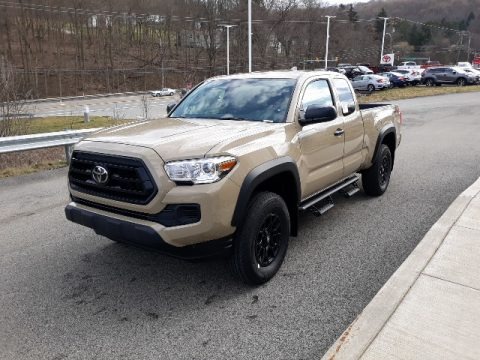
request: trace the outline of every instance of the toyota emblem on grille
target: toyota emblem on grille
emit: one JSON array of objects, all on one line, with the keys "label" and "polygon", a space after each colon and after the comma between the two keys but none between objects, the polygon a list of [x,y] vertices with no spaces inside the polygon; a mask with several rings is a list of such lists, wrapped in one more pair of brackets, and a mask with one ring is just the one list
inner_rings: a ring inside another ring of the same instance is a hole
[{"label": "toyota emblem on grille", "polygon": [[108,180],[109,176],[108,171],[103,167],[98,165],[94,167],[94,168],[92,171],[92,177],[94,181],[98,184],[105,184]]}]

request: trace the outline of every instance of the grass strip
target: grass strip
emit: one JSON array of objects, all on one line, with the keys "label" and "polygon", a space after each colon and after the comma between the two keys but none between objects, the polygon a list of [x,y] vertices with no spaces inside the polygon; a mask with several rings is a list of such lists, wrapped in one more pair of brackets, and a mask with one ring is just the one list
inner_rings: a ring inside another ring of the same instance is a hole
[{"label": "grass strip", "polygon": [[461,87],[457,86],[447,86],[433,87],[419,86],[400,88],[396,88],[378,91],[371,94],[361,93],[356,95],[360,103],[367,103],[387,101],[407,99],[422,97],[457,93],[480,92],[480,85],[473,85],[471,86],[465,86]]},{"label": "grass strip", "polygon": [[73,130],[93,128],[106,127],[123,124],[132,121],[123,119],[122,120],[114,119],[110,117],[91,117],[89,122],[85,124],[83,117],[75,116],[68,116],[64,117],[56,116],[54,117],[35,118],[29,121],[27,128],[28,134],[44,133],[68,130]]}]

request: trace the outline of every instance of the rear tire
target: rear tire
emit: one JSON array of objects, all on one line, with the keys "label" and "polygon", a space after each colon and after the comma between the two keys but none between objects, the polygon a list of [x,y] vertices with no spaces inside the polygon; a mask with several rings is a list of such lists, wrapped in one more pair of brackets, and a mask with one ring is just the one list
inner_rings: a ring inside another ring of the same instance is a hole
[{"label": "rear tire", "polygon": [[428,79],[425,81],[425,85],[429,87],[431,87],[435,85],[434,80],[432,79]]},{"label": "rear tire", "polygon": [[379,196],[383,194],[387,189],[389,184],[392,168],[392,155],[390,150],[388,146],[383,143],[380,147],[379,152],[377,158],[371,167],[362,173],[362,183],[365,193],[371,196]]},{"label": "rear tire", "polygon": [[246,283],[256,285],[264,283],[270,280],[279,270],[283,262],[288,246],[290,231],[290,219],[288,209],[282,197],[274,193],[268,192],[261,192],[252,199],[249,204],[245,220],[240,228],[238,228],[234,238],[234,245],[233,254],[230,260],[230,263],[233,273]]}]

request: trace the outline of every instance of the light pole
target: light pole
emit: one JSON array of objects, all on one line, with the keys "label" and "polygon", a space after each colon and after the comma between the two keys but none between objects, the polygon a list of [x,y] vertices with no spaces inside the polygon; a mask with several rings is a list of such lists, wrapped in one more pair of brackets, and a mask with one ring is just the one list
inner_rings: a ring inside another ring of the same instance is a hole
[{"label": "light pole", "polygon": [[384,20],[384,24],[382,40],[381,55],[380,59],[380,63],[381,63],[383,59],[384,47],[384,43],[386,30],[386,26],[387,20],[390,18],[386,17],[381,17],[379,18]]},{"label": "light pole", "polygon": [[249,72],[252,72],[252,13],[251,15],[252,9],[251,0],[248,0],[248,66]]},{"label": "light pole", "polygon": [[234,27],[237,25],[233,25],[223,24],[218,26],[226,28],[227,34],[227,43],[226,47],[227,67],[227,75],[231,74],[230,73],[229,67],[230,59],[230,49],[229,32],[230,28]]},{"label": "light pole", "polygon": [[468,35],[468,39],[467,54],[467,62],[469,62],[470,53],[471,39],[471,33],[468,31],[466,31],[466,35]]},{"label": "light pole", "polygon": [[326,44],[325,60],[325,64],[324,69],[327,69],[328,65],[328,56],[329,40],[329,36],[330,18],[334,18],[337,16],[325,16],[327,19],[327,27]]},{"label": "light pole", "polygon": [[390,52],[391,54],[393,50],[392,41],[392,35],[389,33],[385,33],[385,35],[388,35],[390,39]]}]

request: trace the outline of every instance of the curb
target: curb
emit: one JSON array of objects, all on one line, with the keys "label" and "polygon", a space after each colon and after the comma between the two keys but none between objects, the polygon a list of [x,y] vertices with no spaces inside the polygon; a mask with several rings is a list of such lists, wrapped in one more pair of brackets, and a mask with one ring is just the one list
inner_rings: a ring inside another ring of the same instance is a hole
[{"label": "curb", "polygon": [[480,178],[457,197],[436,223],[431,228],[412,252],[365,308],[328,350],[321,359],[325,360],[360,359],[390,318],[438,249],[453,226],[457,221],[472,200],[480,191]]}]

